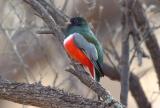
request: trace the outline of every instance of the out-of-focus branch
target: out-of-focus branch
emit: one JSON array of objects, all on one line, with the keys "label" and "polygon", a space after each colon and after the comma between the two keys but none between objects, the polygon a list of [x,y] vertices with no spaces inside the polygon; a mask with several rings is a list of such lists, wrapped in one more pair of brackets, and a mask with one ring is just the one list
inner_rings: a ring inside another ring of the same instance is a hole
[{"label": "out-of-focus branch", "polygon": [[67,22],[69,17],[67,16],[61,11],[52,6],[44,0],[37,0],[48,12],[52,17],[53,19],[54,17],[54,19],[58,25],[64,25],[65,22]]},{"label": "out-of-focus branch", "polygon": [[[6,32],[1,23],[0,26],[0,30],[4,32],[2,32],[3,34],[8,40],[12,46],[12,47],[14,51],[14,52],[18,58],[20,62],[21,66],[22,64],[23,70],[22,72],[24,73],[24,79],[27,80],[25,81],[29,83],[29,76],[28,72],[30,71],[28,67],[28,64],[27,66],[19,52],[18,51],[17,46],[16,45],[10,37]],[[34,76],[32,75],[30,75],[33,80],[35,80]]]},{"label": "out-of-focus branch", "polygon": [[[104,88],[101,87],[98,83],[94,81],[89,77],[85,74],[82,74],[80,70],[79,72],[79,68],[80,66],[75,65],[74,62],[72,62],[75,69],[75,72],[73,73],[77,73],[73,75],[76,75],[84,84],[93,89],[93,91],[95,91],[108,105],[109,106],[117,107],[119,108],[123,108],[123,106],[117,101],[113,99],[111,95],[107,92],[106,92]],[[35,10],[46,23],[48,26],[55,34],[61,43],[63,44],[64,35],[58,27],[58,26],[55,22],[55,21],[48,11],[43,7],[39,1],[31,0],[23,0],[33,7]]]},{"label": "out-of-focus branch", "polygon": [[[133,13],[130,8],[131,8],[133,4],[130,4],[131,0],[123,0],[122,3],[122,11],[124,14],[124,18],[122,23],[126,26],[127,24],[127,29],[128,29],[127,33],[130,34],[132,35],[130,36],[132,36],[135,43],[137,44],[140,39],[139,40],[140,36],[139,33],[137,29]],[[141,87],[139,87],[140,84],[138,80],[138,77],[137,77],[131,73],[130,80],[131,81],[133,81],[134,78],[135,82],[135,83],[130,84],[130,88],[131,90],[133,89],[135,90],[136,88],[136,92],[132,92],[132,94],[135,98],[137,100],[136,98],[138,95],[137,93],[140,93],[142,94],[139,94],[140,96],[141,102],[140,104],[140,101],[137,101],[138,105],[140,108],[151,108],[151,105],[148,101],[147,103],[147,98],[145,96]],[[136,47],[137,54],[139,62],[139,64],[141,64],[142,58],[142,53],[140,48],[141,47],[136,45],[135,47]],[[141,97],[143,93],[144,97],[146,98],[142,99]],[[136,8],[134,4],[134,9],[132,8],[134,10]],[[120,77],[123,78],[123,76]],[[121,72],[120,74],[122,74]],[[137,91],[138,90],[140,91]],[[147,106],[144,106],[145,105]]]},{"label": "out-of-focus branch", "polygon": [[[129,83],[129,79],[130,75],[129,68],[130,67],[129,62],[129,42],[130,28],[129,30],[130,22],[130,13],[128,9],[126,8],[124,8],[123,12],[122,21],[123,31],[124,35],[122,37],[122,51],[121,55],[120,64],[119,68],[121,77],[120,76],[121,80],[121,88],[120,99],[121,103],[122,103],[127,106],[128,104],[128,99]],[[127,5],[125,1],[124,2],[124,7],[128,6]]]},{"label": "out-of-focus branch", "polygon": [[121,81],[121,92],[120,97],[121,103],[122,103],[127,106],[128,102],[128,97],[129,83],[129,75],[130,77],[129,73],[130,75],[129,70],[129,41],[127,37],[129,36],[127,35],[125,35],[122,40],[122,54],[120,62],[120,67]]},{"label": "out-of-focus branch", "polygon": [[36,33],[39,34],[54,34],[54,32],[50,30],[46,29],[48,30],[37,30]]},{"label": "out-of-focus branch", "polygon": [[53,87],[45,87],[40,84],[33,84],[19,83],[7,80],[0,77],[0,97],[1,99],[5,99],[10,101],[20,103],[20,104],[31,105],[44,108],[83,108],[109,108],[107,104],[103,102],[98,101],[94,101],[90,99],[87,99],[77,95],[67,93],[62,90],[57,89]]},{"label": "out-of-focus branch", "polygon": [[[129,81],[130,85],[129,83],[129,87],[131,91],[132,96],[134,97],[136,101],[139,108],[151,108],[151,104],[148,100],[144,92],[138,77],[134,74],[131,72],[130,71],[130,76]],[[120,75],[118,71],[110,66],[106,64],[103,64],[103,68],[102,68],[105,75],[106,76],[108,76],[111,80],[115,80],[120,81]]]},{"label": "out-of-focus branch", "polygon": [[65,11],[66,8],[69,1],[70,0],[65,0],[65,1],[61,10],[64,11]]},{"label": "out-of-focus branch", "polygon": [[147,19],[146,14],[145,16],[144,9],[143,10],[142,5],[139,0],[128,0],[129,7],[134,16],[135,20],[136,23],[143,35],[143,38],[145,38],[145,43],[150,54],[152,59],[155,70],[157,75],[159,87],[160,89],[160,48],[157,41],[156,37],[152,31],[150,27],[149,22]]},{"label": "out-of-focus branch", "polygon": [[62,44],[63,44],[64,36],[65,35],[61,32],[60,27],[59,29],[56,23],[51,14],[49,14],[49,12],[42,6],[44,5],[42,5],[38,2],[42,0],[35,0],[37,1],[33,0],[23,0],[27,3],[31,5],[29,6],[33,6],[31,7],[36,10],[36,11],[39,15],[46,23],[52,32],[54,32],[57,37]]}]

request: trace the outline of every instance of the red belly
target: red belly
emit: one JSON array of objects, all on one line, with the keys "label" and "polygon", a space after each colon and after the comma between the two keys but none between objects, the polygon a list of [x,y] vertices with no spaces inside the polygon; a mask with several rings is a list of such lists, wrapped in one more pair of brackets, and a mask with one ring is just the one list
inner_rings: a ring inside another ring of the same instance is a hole
[{"label": "red belly", "polygon": [[63,45],[64,43],[64,47],[66,51],[72,58],[85,66],[87,66],[89,69],[91,73],[91,75],[94,79],[94,67],[92,63],[86,55],[78,48],[74,42],[74,36],[76,35],[73,34],[71,35],[65,39]]}]

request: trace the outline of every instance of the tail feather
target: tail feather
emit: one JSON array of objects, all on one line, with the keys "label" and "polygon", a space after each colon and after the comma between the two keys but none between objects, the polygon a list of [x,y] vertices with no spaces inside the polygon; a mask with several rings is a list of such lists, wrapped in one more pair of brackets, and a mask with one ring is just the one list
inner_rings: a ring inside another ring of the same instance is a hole
[{"label": "tail feather", "polygon": [[99,72],[100,77],[103,77],[104,75],[102,68],[102,64],[100,64],[97,60],[96,63],[98,67],[98,71],[96,72]]},{"label": "tail feather", "polygon": [[100,81],[100,77],[101,77],[99,70],[95,68],[95,75],[96,75],[95,79],[98,83]]},{"label": "tail feather", "polygon": [[103,74],[101,63],[100,65],[98,61],[95,62],[92,63],[94,63],[95,73],[95,79],[98,83],[100,81],[100,77],[104,76],[104,72]]}]

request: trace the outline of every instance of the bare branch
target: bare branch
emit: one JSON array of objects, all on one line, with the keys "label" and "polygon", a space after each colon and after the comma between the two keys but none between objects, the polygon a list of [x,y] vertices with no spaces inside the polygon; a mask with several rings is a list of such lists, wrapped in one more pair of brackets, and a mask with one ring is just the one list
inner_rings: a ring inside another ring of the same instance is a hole
[{"label": "bare branch", "polygon": [[36,33],[39,34],[54,34],[54,32],[50,30],[37,30]]},{"label": "bare branch", "polygon": [[64,22],[67,22],[69,18],[68,16],[67,16],[61,11],[52,6],[44,0],[37,0],[48,12],[52,17],[53,19],[54,17],[54,19],[58,25],[64,25]]},{"label": "bare branch", "polygon": [[[29,72],[28,74],[29,70],[28,65],[25,63],[22,57],[19,53],[17,49],[17,46],[16,45],[6,32],[4,28],[3,28],[1,24],[0,25],[0,30],[2,30],[4,35],[5,35],[12,46],[12,47],[14,51],[14,52],[19,59],[20,62],[23,68],[24,78],[26,81],[27,82],[29,83]],[[31,77],[34,81],[34,76],[30,75],[33,77]]]},{"label": "bare branch", "polygon": [[[148,21],[144,12],[144,9],[143,9],[141,4],[139,0],[129,0],[128,3],[130,4],[130,8],[134,16],[135,20],[137,24],[137,25],[143,34],[146,34],[142,36],[144,37],[143,38],[147,37],[147,40],[146,38],[145,43],[150,54],[153,62],[153,64],[157,75],[159,87],[160,90],[160,48],[158,44],[157,40],[151,29]],[[147,32],[150,31],[152,32]]]},{"label": "bare branch", "polygon": [[0,98],[26,105],[31,105],[44,108],[55,108],[59,107],[64,108],[87,108],[108,108],[108,106],[106,103],[98,101],[94,101],[90,99],[87,99],[77,95],[67,93],[62,90],[61,90],[54,88],[49,87],[45,87],[40,84],[33,84],[19,83],[0,78]]},{"label": "bare branch", "polygon": [[[108,92],[98,83],[90,78],[83,69],[83,68],[80,67],[75,65],[76,64],[73,64],[75,68],[75,70],[71,68],[66,70],[67,71],[71,72],[71,73],[79,78],[81,82],[88,86],[90,88],[101,97],[102,97],[102,98],[105,102],[109,104],[109,106],[113,106],[112,105],[115,107],[122,107],[120,103],[117,102],[119,101],[114,100],[112,96],[111,96],[109,92]],[[81,68],[81,72],[80,70],[79,68]],[[80,71],[77,71],[78,70]]]},{"label": "bare branch", "polygon": [[123,17],[122,21],[123,21],[122,23],[124,35],[122,38],[122,51],[121,55],[120,64],[119,69],[120,67],[121,83],[121,92],[120,97],[121,103],[122,103],[127,106],[128,104],[128,99],[129,83],[129,79],[130,75],[129,68],[129,43],[130,29],[129,29],[131,17],[130,18],[130,13],[127,7],[126,1],[123,2],[124,6],[124,9],[122,19]]},{"label": "bare branch", "polygon": [[129,41],[125,36],[122,41],[122,54],[120,62],[120,67],[121,81],[121,91],[120,98],[122,103],[127,106],[128,98],[129,83],[129,75],[130,77],[129,72]]},{"label": "bare branch", "polygon": [[[151,103],[148,101],[146,96],[141,85],[138,77],[134,74],[132,73],[134,72],[130,72],[130,76],[129,83],[130,81],[129,87],[131,91],[132,96],[134,97],[136,101],[139,108],[151,108]],[[103,71],[105,75],[106,77],[107,75],[110,79],[114,80],[116,80],[120,81],[120,73],[110,66],[106,64],[103,64]]]},{"label": "bare branch", "polygon": [[70,0],[65,0],[65,1],[61,10],[64,11],[65,11],[66,8],[69,1]]}]

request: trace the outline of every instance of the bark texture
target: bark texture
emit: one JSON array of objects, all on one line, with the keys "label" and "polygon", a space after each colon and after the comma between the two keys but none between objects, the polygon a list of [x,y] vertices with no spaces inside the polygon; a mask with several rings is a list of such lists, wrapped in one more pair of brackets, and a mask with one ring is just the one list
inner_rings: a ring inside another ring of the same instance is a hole
[{"label": "bark texture", "polygon": [[40,84],[33,84],[19,83],[15,82],[0,78],[0,97],[1,99],[5,99],[9,101],[20,103],[20,104],[31,105],[44,108],[87,108],[109,108],[107,104],[103,102],[90,100],[91,99],[86,99],[80,96],[68,93],[58,89],[49,87],[45,87]]}]

